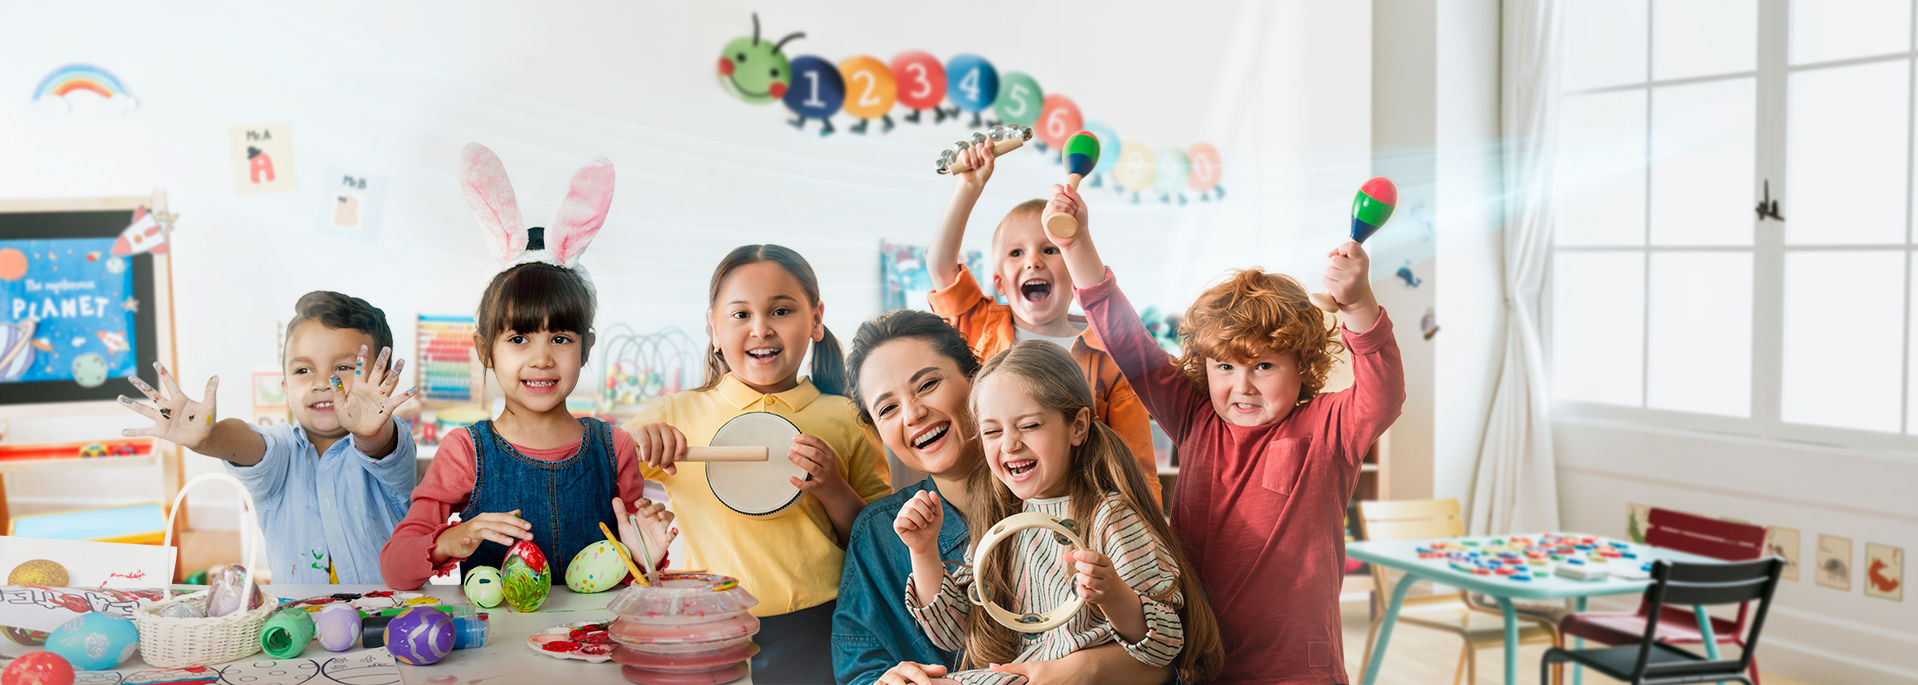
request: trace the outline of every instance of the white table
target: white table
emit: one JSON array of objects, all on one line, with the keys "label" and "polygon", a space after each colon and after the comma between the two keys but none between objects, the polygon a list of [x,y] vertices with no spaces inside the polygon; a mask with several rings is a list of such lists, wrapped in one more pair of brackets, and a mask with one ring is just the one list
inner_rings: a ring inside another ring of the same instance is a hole
[{"label": "white table", "polygon": [[[521,683],[545,683],[569,685],[627,684],[618,663],[611,661],[596,663],[559,659],[535,653],[525,644],[528,637],[547,628],[579,622],[596,622],[614,618],[606,608],[619,591],[586,595],[573,593],[563,585],[556,585],[539,612],[519,615],[503,605],[488,611],[488,642],[484,647],[455,650],[433,666],[398,665],[403,682],[424,685],[507,685]],[[378,586],[316,585],[266,585],[265,590],[277,597],[295,600],[343,592],[361,593],[387,589]],[[418,591],[441,599],[445,605],[470,605],[458,586],[427,585]],[[303,659],[353,655],[366,650],[332,653],[313,642],[302,655]],[[0,654],[11,658],[35,650],[0,639]],[[137,656],[116,670],[138,670],[152,668]],[[261,652],[246,661],[262,661],[270,659]],[[736,683],[749,685],[753,682],[750,675]]]}]

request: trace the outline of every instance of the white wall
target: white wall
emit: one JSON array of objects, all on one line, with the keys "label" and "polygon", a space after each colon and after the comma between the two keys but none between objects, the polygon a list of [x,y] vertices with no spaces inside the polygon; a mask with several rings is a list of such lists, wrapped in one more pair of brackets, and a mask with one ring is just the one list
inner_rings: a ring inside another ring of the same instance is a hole
[{"label": "white wall", "polygon": [[[1181,208],[1125,204],[1093,190],[1094,231],[1137,304],[1179,308],[1227,268],[1259,263],[1317,281],[1324,249],[1343,235],[1351,193],[1370,168],[1370,8],[1362,3],[1234,1],[1203,10],[1151,2],[1073,2],[1038,13],[1019,1],[902,6],[879,2],[758,5],[743,2],[405,3],[358,1],[259,4],[209,1],[185,3],[0,4],[0,93],[16,94],[0,105],[0,199],[124,195],[165,188],[181,221],[173,238],[180,377],[223,376],[221,406],[247,407],[246,374],[275,365],[274,329],[300,293],[326,287],[364,296],[389,312],[402,355],[411,357],[414,314],[469,312],[492,266],[453,182],[456,153],[467,141],[484,141],[503,156],[530,222],[546,220],[572,170],[591,154],[613,158],[620,175],[610,221],[586,258],[602,295],[599,326],[680,327],[700,337],[704,282],[718,256],[740,243],[779,241],[802,251],[823,276],[828,323],[843,339],[878,307],[876,242],[929,240],[951,182],[930,172],[934,151],[968,132],[952,121],[863,137],[841,132],[827,140],[786,127],[783,107],[742,105],[715,83],[714,57],[725,42],[748,33],[755,8],[769,37],[805,30],[788,52],[840,58],[921,48],[940,56],[977,52],[1006,70],[1026,71],[1126,137],[1165,145],[1212,140],[1225,156],[1226,202]],[[45,73],[66,62],[96,63],[117,73],[143,104],[124,117],[48,118],[22,101]],[[6,485],[18,512],[157,497],[157,468],[10,476]],[[290,122],[299,187],[285,194],[235,195],[225,157],[228,125]],[[342,242],[314,232],[322,177],[330,165],[386,177],[392,182],[376,244]],[[1035,159],[1005,161],[974,220],[988,226],[1010,205],[1057,181],[1058,169]],[[109,436],[138,422],[130,415],[69,421],[14,421],[13,442]],[[1073,17],[1074,45],[1049,17]],[[188,475],[214,468],[210,460],[188,456]],[[229,518],[195,513],[198,525]]]}]

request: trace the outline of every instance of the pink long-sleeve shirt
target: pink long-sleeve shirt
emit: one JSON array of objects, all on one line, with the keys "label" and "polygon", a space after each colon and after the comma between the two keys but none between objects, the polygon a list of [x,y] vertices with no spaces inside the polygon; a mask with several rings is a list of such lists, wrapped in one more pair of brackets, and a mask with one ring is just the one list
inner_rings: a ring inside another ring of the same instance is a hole
[{"label": "pink long-sleeve shirt", "polygon": [[[417,589],[433,576],[456,571],[461,558],[452,558],[437,566],[432,563],[430,557],[437,535],[446,528],[449,515],[466,508],[476,480],[476,458],[473,440],[467,429],[461,428],[444,435],[426,472],[412,493],[409,511],[379,555],[382,580],[390,587],[401,590]],[[615,427],[611,432],[617,471],[618,496],[630,506],[644,495],[644,483],[638,463],[636,443],[628,432]],[[537,449],[513,445],[523,456],[544,461],[560,461],[578,452],[579,443],[566,446],[550,449]],[[584,500],[577,505],[587,507],[611,507],[610,501]]]},{"label": "pink long-sleeve shirt", "polygon": [[1341,334],[1352,358],[1354,383],[1350,389],[1319,395],[1275,423],[1248,428],[1227,424],[1212,407],[1206,389],[1194,385],[1152,338],[1108,271],[1104,281],[1077,289],[1077,296],[1117,364],[1149,410],[1179,446],[1180,471],[1172,506],[1172,527],[1207,592],[1207,599],[1220,619],[1227,664],[1217,682],[1251,682],[1318,685],[1349,682],[1343,664],[1339,602],[1344,558],[1343,517],[1368,447],[1398,417],[1405,398],[1403,368],[1390,321],[1383,313],[1371,330]]}]

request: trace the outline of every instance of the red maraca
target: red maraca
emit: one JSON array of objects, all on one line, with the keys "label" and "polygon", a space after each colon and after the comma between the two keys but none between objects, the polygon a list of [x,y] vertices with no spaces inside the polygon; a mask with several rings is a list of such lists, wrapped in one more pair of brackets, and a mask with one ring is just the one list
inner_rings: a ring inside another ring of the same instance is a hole
[{"label": "red maraca", "polygon": [[[1391,216],[1397,201],[1397,189],[1392,181],[1384,177],[1374,177],[1365,182],[1355,197],[1351,212],[1352,218],[1350,236],[1353,241],[1362,243],[1379,229]],[[1309,299],[1314,305],[1327,312],[1338,312],[1339,306],[1330,293],[1311,293]]]}]

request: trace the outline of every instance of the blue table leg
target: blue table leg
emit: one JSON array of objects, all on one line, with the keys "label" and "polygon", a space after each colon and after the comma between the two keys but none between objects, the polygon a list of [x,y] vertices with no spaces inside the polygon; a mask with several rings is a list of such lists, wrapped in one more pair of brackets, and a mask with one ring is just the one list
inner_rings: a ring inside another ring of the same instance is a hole
[{"label": "blue table leg", "polygon": [[[1573,681],[1573,685],[1582,685],[1582,665],[1578,664],[1574,664],[1573,669],[1574,674]],[[1587,596],[1578,596],[1575,601],[1577,612],[1582,613],[1587,610]],[[1580,637],[1575,639],[1575,649],[1582,649],[1586,646],[1584,638]]]},{"label": "blue table leg", "polygon": [[1414,574],[1406,573],[1401,579],[1394,589],[1389,601],[1386,612],[1383,616],[1379,634],[1370,659],[1366,667],[1362,680],[1362,685],[1375,685],[1382,660],[1404,597],[1409,589],[1418,579]]},{"label": "blue table leg", "polygon": [[1703,640],[1707,658],[1716,660],[1720,658],[1710,618],[1703,605],[1693,605],[1699,631]]},{"label": "blue table leg", "polygon": [[1515,609],[1510,599],[1503,596],[1496,597],[1504,619],[1504,644],[1505,648],[1504,663],[1504,681],[1506,685],[1516,685],[1517,656],[1518,644],[1518,627],[1516,621]]}]

